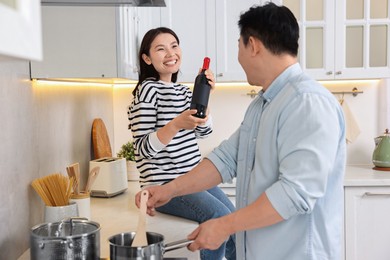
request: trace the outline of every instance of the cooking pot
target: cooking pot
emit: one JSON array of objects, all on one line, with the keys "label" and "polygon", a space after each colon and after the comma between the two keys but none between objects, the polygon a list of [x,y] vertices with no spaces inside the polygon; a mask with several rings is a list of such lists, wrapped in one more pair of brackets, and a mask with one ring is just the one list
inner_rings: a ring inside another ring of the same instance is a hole
[{"label": "cooking pot", "polygon": [[31,256],[31,260],[48,260],[52,259],[59,260],[71,259],[86,260],[92,260],[100,259],[100,225],[95,222],[89,221],[84,218],[71,218],[60,222],[41,224],[33,227],[30,236]]},{"label": "cooking pot", "polygon": [[163,259],[163,254],[166,252],[185,247],[194,241],[185,239],[167,244],[164,244],[164,236],[160,234],[152,232],[146,232],[147,237],[148,245],[143,247],[132,247],[132,242],[135,236],[136,232],[131,232],[127,233],[121,233],[113,236],[109,238],[110,248],[110,260],[154,260]]}]

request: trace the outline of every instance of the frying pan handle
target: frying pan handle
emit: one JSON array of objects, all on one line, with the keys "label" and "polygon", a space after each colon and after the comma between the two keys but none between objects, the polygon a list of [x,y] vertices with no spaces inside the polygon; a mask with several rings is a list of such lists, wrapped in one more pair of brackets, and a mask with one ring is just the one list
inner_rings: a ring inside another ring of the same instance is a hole
[{"label": "frying pan handle", "polygon": [[185,247],[195,241],[192,240],[184,239],[181,240],[169,243],[166,244],[164,250],[166,252],[178,249]]}]

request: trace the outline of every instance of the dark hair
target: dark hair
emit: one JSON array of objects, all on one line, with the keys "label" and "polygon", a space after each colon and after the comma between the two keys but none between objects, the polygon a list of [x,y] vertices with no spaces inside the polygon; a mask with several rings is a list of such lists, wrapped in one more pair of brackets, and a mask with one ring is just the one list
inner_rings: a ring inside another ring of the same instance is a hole
[{"label": "dark hair", "polygon": [[[142,40],[140,48],[138,57],[139,61],[139,73],[138,82],[132,93],[134,97],[135,96],[138,88],[146,78],[154,78],[157,82],[161,77],[152,64],[149,65],[143,60],[142,55],[145,54],[148,56],[150,55],[150,51],[151,45],[155,38],[160,34],[164,33],[168,33],[175,37],[178,44],[180,43],[178,37],[174,31],[168,28],[164,27],[160,27],[153,29],[149,30],[144,36]],[[171,82],[176,82],[177,80],[178,72],[172,74]]]},{"label": "dark hair", "polygon": [[253,6],[246,12],[241,15],[238,24],[244,45],[247,45],[250,36],[252,36],[259,39],[268,50],[277,55],[284,53],[288,53],[294,56],[297,56],[298,50],[299,28],[297,21],[292,12],[286,6],[278,6],[271,2],[270,2],[262,6]]}]

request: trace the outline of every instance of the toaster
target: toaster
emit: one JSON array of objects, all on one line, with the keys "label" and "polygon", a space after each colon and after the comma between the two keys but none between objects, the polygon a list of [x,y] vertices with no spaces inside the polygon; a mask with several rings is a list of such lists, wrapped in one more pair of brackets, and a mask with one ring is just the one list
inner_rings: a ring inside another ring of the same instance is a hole
[{"label": "toaster", "polygon": [[112,197],[121,193],[127,190],[128,186],[127,180],[127,176],[126,159],[124,158],[109,157],[105,157],[90,161],[89,166],[89,170],[90,170],[97,166],[100,167],[100,171],[92,185],[90,195],[94,197]]}]

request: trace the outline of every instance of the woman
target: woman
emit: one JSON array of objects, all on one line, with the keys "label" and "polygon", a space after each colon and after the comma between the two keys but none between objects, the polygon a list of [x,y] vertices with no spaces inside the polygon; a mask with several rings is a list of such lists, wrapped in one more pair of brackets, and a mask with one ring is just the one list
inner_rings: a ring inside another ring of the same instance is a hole
[{"label": "woman", "polygon": [[[207,115],[204,119],[194,117],[196,110],[190,110],[192,93],[187,86],[176,83],[181,63],[181,50],[177,36],[170,28],[160,27],[149,31],[145,34],[140,47],[139,56],[140,70],[138,82],[133,92],[134,99],[130,107],[129,118],[135,147],[137,167],[140,173],[140,183],[142,188],[152,185],[162,185],[186,173],[200,162],[201,156],[196,139],[206,137],[212,133],[212,127],[211,116]],[[220,188],[216,187],[207,191],[175,198],[163,206],[155,209],[159,212],[181,217],[201,223],[209,219],[227,215],[236,209]],[[235,238],[233,236],[216,250],[200,250],[201,259],[235,259]],[[211,71],[206,71],[206,75],[212,87],[214,87],[214,77]]]}]

